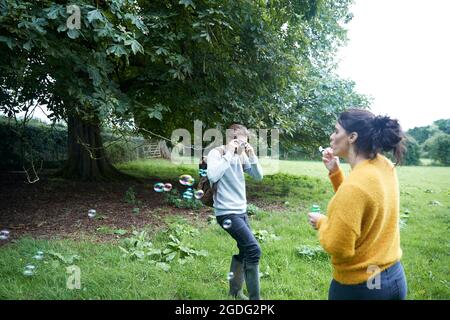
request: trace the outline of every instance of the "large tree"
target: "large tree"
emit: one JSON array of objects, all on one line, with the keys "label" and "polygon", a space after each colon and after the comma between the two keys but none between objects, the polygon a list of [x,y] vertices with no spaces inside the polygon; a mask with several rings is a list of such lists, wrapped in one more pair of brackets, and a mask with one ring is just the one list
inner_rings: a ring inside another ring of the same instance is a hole
[{"label": "large tree", "polygon": [[107,162],[99,132],[102,125],[124,128],[136,125],[139,132],[146,134],[147,130],[167,136],[174,128],[191,127],[194,119],[202,120],[207,126],[226,125],[231,122],[240,122],[252,127],[279,127],[288,141],[307,141],[306,145],[323,140],[331,119],[346,105],[367,104],[366,100],[355,93],[351,82],[340,79],[332,72],[335,66],[334,56],[338,47],[346,42],[344,24],[352,18],[349,10],[350,0],[272,0],[266,1],[200,0],[146,1],[119,0],[101,1],[78,1],[81,15],[81,29],[67,29],[67,21],[71,14],[67,12],[67,6],[58,1],[32,1],[0,0],[0,103],[4,111],[9,114],[21,111],[25,107],[15,99],[24,93],[24,75],[33,74],[25,81],[32,93],[22,100],[36,101],[40,96],[55,119],[65,119],[68,124],[68,162],[63,171],[64,176],[91,179],[111,178],[120,174]]},{"label": "large tree", "polygon": [[[9,115],[20,112],[29,107],[30,103],[20,103],[31,101],[46,105],[52,119],[64,119],[68,125],[68,162],[61,172],[64,177],[90,179],[98,179],[120,177],[121,173],[114,168],[106,158],[100,134],[100,126],[107,121],[123,121],[128,99],[112,79],[112,74],[117,71],[119,65],[130,56],[144,51],[136,38],[139,33],[145,33],[146,29],[139,19],[139,8],[134,1],[112,1],[104,2],[80,1],[77,6],[71,7],[56,1],[25,1],[3,0],[0,3],[0,26],[1,58],[0,66],[1,104],[3,110]],[[24,86],[31,89],[35,96],[31,95],[24,96]],[[81,19],[79,29],[76,25],[77,18]],[[22,101],[17,101],[16,96],[23,96]],[[40,91],[45,92],[45,97]]]}]

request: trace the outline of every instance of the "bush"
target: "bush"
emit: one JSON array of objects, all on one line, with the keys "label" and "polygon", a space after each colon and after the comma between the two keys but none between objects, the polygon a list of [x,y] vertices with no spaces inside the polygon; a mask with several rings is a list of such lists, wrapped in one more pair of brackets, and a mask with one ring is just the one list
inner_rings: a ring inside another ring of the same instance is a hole
[{"label": "bush", "polygon": [[52,126],[36,121],[32,121],[23,129],[17,126],[13,123],[9,123],[3,118],[0,122],[0,135],[2,138],[0,141],[0,170],[22,170],[24,166],[28,166],[31,161],[37,166],[40,166],[40,162],[43,161],[43,167],[48,168],[58,167],[65,160],[67,151],[67,128],[61,125]]},{"label": "bush", "polygon": [[420,147],[416,140],[410,136],[407,136],[407,150],[404,161],[404,165],[420,165],[420,155],[421,157]]},{"label": "bush", "polygon": [[433,160],[437,161],[446,166],[450,166],[450,134],[440,133],[427,140],[426,145],[429,155]]},{"label": "bush", "polygon": [[111,134],[104,134],[104,144],[106,152],[108,159],[111,163],[118,163],[131,161],[137,159],[138,157],[139,146],[143,145],[144,139],[137,137],[126,138],[128,139],[123,138],[118,140],[117,141],[118,137]]},{"label": "bush", "polygon": [[191,209],[195,209],[195,210],[203,207],[203,203],[199,200],[194,198],[188,199],[183,198],[179,191],[175,188],[174,188],[169,192],[165,193],[165,197],[168,204],[173,206],[177,208]]},{"label": "bush", "polygon": [[[59,168],[67,158],[67,127],[61,124],[50,125],[35,119],[31,119],[23,129],[17,126],[13,120],[9,121],[8,118],[0,116],[0,135],[2,138],[0,141],[0,170],[22,170],[23,166],[28,167],[32,160],[35,166],[40,166],[42,160],[44,168]],[[144,140],[142,137],[136,137],[120,138],[108,131],[103,131],[102,136],[108,159],[113,163],[124,162],[134,160],[139,157],[137,151],[139,146],[143,144]]]}]

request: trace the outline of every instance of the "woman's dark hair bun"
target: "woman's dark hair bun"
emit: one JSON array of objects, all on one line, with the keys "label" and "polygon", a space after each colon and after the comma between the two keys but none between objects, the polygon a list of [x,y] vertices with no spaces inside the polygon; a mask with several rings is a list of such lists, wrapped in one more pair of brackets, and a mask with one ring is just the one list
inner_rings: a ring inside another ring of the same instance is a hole
[{"label": "woman's dark hair bun", "polygon": [[358,109],[348,109],[339,116],[338,122],[348,133],[355,132],[359,133],[356,142],[356,147],[358,151],[363,153],[372,159],[380,152],[385,151],[385,152],[392,151],[397,164],[401,162],[406,151],[404,134],[398,120],[392,119],[388,116],[376,116],[368,110]]},{"label": "woman's dark hair bun", "polygon": [[394,149],[403,138],[403,133],[398,120],[392,119],[387,116],[375,116],[372,121],[371,135],[372,137],[373,148],[378,150],[389,151]]}]

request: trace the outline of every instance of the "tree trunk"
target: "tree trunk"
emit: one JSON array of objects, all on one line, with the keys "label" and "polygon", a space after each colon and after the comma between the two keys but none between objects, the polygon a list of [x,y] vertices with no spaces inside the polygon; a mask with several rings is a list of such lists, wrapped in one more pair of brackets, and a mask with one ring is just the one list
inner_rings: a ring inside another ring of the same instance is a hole
[{"label": "tree trunk", "polygon": [[126,179],[130,179],[131,177],[117,170],[107,159],[100,132],[99,121],[89,122],[75,116],[69,114],[68,121],[68,158],[66,164],[57,174],[57,175],[67,179],[83,180],[88,181],[106,181]]}]

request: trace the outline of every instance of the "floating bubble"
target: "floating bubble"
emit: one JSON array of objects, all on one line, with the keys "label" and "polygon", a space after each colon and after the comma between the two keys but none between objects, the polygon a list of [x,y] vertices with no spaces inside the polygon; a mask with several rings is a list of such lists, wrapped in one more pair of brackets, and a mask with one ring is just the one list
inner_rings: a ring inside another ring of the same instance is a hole
[{"label": "floating bubble", "polygon": [[230,281],[234,278],[234,273],[233,272],[229,272],[227,276],[227,280]]},{"label": "floating bubble", "polygon": [[88,217],[90,218],[94,218],[96,215],[96,210],[92,209],[91,208],[88,212]]},{"label": "floating bubble", "polygon": [[35,272],[36,267],[33,265],[26,265],[23,274],[26,276],[33,276]]},{"label": "floating bubble", "polygon": [[192,199],[193,195],[194,194],[190,191],[188,190],[183,193],[183,198],[188,199]]},{"label": "floating bubble", "polygon": [[164,184],[159,182],[160,183],[156,183],[154,186],[154,191],[157,192],[163,192],[164,190],[164,186],[165,186]]},{"label": "floating bubble", "polygon": [[223,225],[222,223],[223,228],[228,229],[231,227],[232,223],[233,222],[229,219],[226,219],[223,223]]},{"label": "floating bubble", "polygon": [[168,192],[172,190],[172,184],[170,183],[165,183],[163,187],[163,191]]},{"label": "floating bubble", "polygon": [[1,230],[0,233],[0,240],[7,240],[9,237],[9,233],[11,233],[7,230]]},{"label": "floating bubble", "polygon": [[194,193],[194,197],[197,199],[201,199],[203,197],[204,193],[204,191],[202,190],[196,190]]},{"label": "floating bubble", "polygon": [[323,154],[324,153],[326,149],[321,146],[319,148],[319,152]]},{"label": "floating bubble", "polygon": [[44,252],[42,251],[37,251],[36,255],[33,257],[34,259],[38,260],[42,260],[44,257]]},{"label": "floating bubble", "polygon": [[185,186],[192,186],[194,184],[195,180],[192,176],[188,175],[183,175],[179,177],[179,183]]}]

